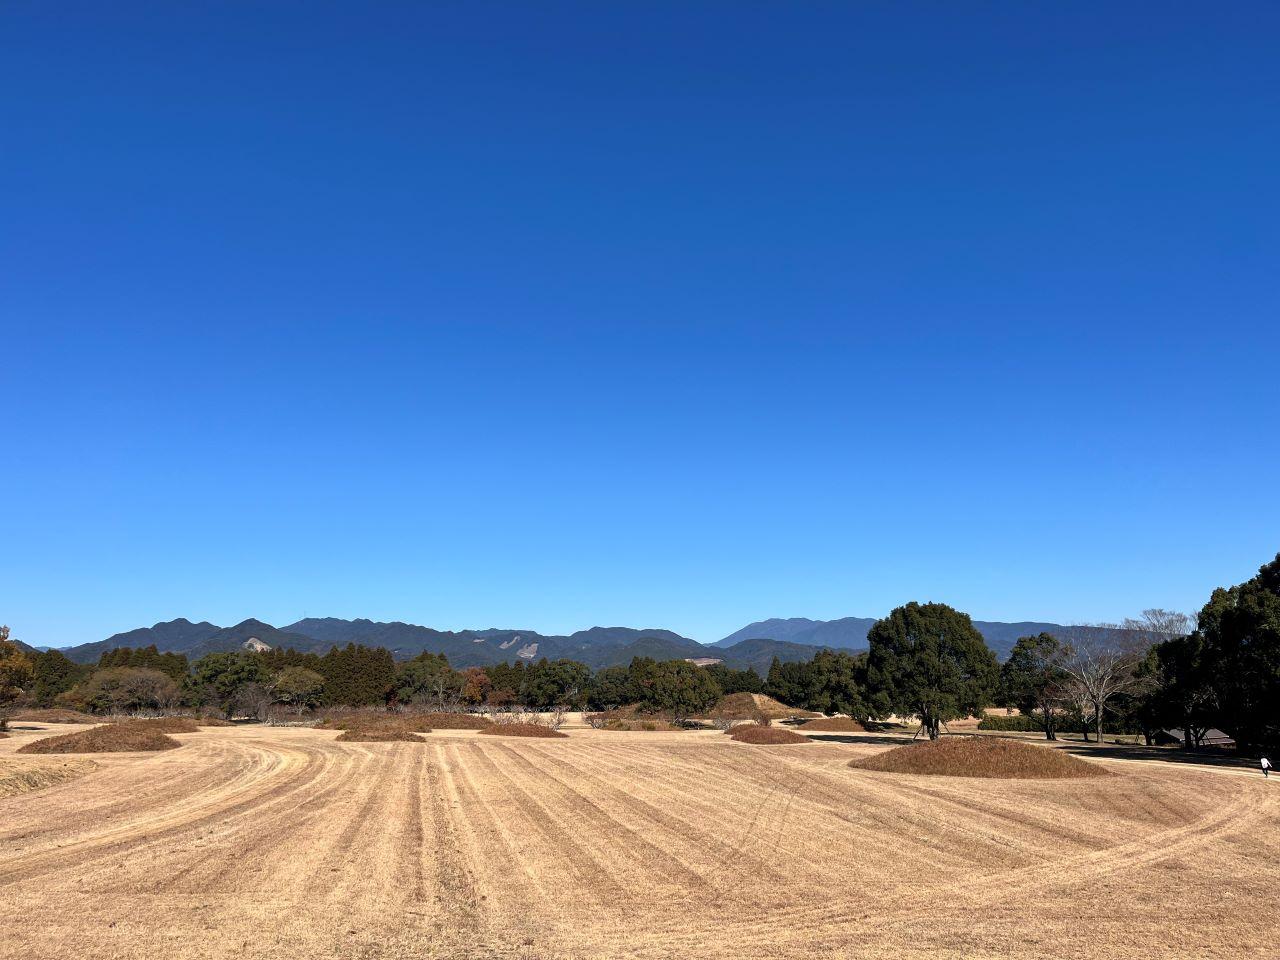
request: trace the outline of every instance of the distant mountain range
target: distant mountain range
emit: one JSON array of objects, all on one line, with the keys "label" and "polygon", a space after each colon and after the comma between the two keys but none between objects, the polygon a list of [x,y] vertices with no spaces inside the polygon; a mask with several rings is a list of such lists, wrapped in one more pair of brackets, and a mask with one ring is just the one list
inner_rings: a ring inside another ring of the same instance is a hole
[{"label": "distant mountain range", "polygon": [[[874,618],[850,617],[828,621],[812,620],[805,618],[773,619],[754,622],[711,645],[722,648],[737,648],[747,639],[764,639],[787,642],[812,648],[867,650],[867,633],[876,622]],[[974,626],[983,636],[987,644],[1002,661],[1007,658],[1019,638],[1045,632],[1059,636],[1080,631],[1109,634],[1123,631],[1092,627],[1073,627],[1047,622],[1001,622],[973,621]]]},{"label": "distant mountain range", "polygon": [[[194,660],[209,653],[271,647],[323,654],[333,647],[354,643],[387,648],[400,661],[428,652],[445,654],[457,669],[507,662],[568,658],[580,661],[595,669],[628,663],[637,656],[665,659],[717,658],[734,669],[754,668],[763,675],[775,657],[785,662],[809,660],[822,649],[859,651],[867,648],[866,636],[875,619],[851,617],[828,621],[797,618],[757,621],[708,646],[668,630],[655,628],[595,627],[568,635],[544,635],[532,630],[497,629],[446,631],[400,622],[378,622],[365,619],[307,618],[280,628],[252,618],[230,627],[180,618],[62,650],[70,659],[91,664],[113,648],[155,646],[162,652],[179,652]],[[973,622],[1000,659],[1006,659],[1017,638],[1042,632],[1061,633],[1070,629],[1059,624],[1035,622]]]},{"label": "distant mountain range", "polygon": [[454,667],[484,666],[507,661],[570,658],[594,668],[628,663],[637,655],[669,660],[715,655],[730,663],[737,660],[731,651],[713,651],[698,642],[665,629],[639,629],[623,627],[595,627],[566,636],[544,635],[532,630],[499,629],[448,631],[399,622],[377,622],[364,619],[308,618],[280,628],[252,618],[226,629],[207,622],[194,623],[183,618],[121,633],[103,640],[62,650],[70,659],[84,663],[96,662],[104,652],[119,647],[155,646],[162,652],[180,652],[193,659],[209,654],[266,646],[322,654],[333,647],[354,643],[388,648],[398,660],[407,660],[424,652],[445,653]]}]

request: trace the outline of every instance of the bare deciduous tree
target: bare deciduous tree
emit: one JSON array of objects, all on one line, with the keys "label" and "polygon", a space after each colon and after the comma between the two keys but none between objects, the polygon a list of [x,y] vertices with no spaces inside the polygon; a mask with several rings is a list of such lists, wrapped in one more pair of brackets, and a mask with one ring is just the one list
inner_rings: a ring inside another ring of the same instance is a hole
[{"label": "bare deciduous tree", "polygon": [[1118,696],[1138,693],[1150,680],[1137,669],[1144,659],[1149,645],[1138,635],[1110,623],[1072,628],[1068,633],[1061,667],[1069,678],[1066,692],[1087,720],[1093,720],[1097,742],[1102,743],[1105,715],[1110,703]]}]

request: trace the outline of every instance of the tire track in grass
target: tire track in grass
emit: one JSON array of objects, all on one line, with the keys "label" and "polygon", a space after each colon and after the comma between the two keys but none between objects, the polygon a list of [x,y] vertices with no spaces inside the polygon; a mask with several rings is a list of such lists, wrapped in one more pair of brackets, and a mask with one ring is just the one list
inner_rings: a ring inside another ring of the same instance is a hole
[{"label": "tire track in grass", "polygon": [[[721,866],[730,854],[742,852],[727,840],[695,826],[702,816],[692,818],[675,816],[650,799],[655,795],[647,786],[645,777],[631,778],[628,790],[616,785],[626,772],[588,759],[586,768],[572,762],[576,755],[561,751],[540,752],[541,761],[578,780],[594,784],[597,791],[608,797],[619,807],[633,809],[636,816],[644,818],[651,826],[676,838],[687,848],[707,861],[709,866]],[[751,870],[764,882],[781,883],[787,878],[769,863],[754,856],[748,856]],[[677,807],[676,801],[688,799],[686,794],[671,792],[665,795],[668,809]],[[690,872],[701,881],[704,875],[690,868]]]},{"label": "tire track in grass", "polygon": [[156,806],[144,794],[126,820],[119,824],[80,835],[51,849],[10,858],[0,869],[0,887],[19,878],[25,881],[49,874],[82,869],[89,863],[146,845],[158,843],[177,835],[213,823],[224,822],[228,812],[249,805],[257,806],[278,799],[285,786],[297,778],[289,775],[298,765],[297,757],[276,752],[274,764],[265,764],[257,778],[232,783],[220,789],[188,796],[183,800],[196,803],[194,807],[171,802]]},{"label": "tire track in grass", "polygon": [[511,803],[519,810],[558,858],[566,864],[570,887],[581,891],[599,913],[612,916],[631,912],[627,889],[616,880],[617,861],[609,857],[608,844],[586,843],[557,816],[511,771],[497,761],[501,754],[487,745],[477,756],[505,786]]},{"label": "tire track in grass", "polygon": [[[629,859],[641,885],[669,883],[685,896],[702,883],[702,876],[687,867],[682,859],[654,842],[641,827],[626,823],[620,818],[610,814],[600,806],[595,792],[585,793],[551,772],[545,752],[532,745],[518,749],[504,744],[501,748],[513,765],[524,773],[532,784],[544,786],[548,796],[556,796],[580,829],[579,836],[607,836],[609,845]],[[536,764],[530,755],[542,761]]]},{"label": "tire track in grass", "polygon": [[440,909],[433,923],[435,936],[458,942],[471,942],[484,932],[475,879],[467,864],[466,857],[458,838],[452,801],[443,770],[446,761],[443,745],[433,744],[432,762],[426,766],[426,792],[435,847],[435,896]]},{"label": "tire track in grass", "polygon": [[492,927],[503,928],[508,934],[518,922],[525,934],[545,935],[554,912],[546,883],[540,883],[524,850],[511,829],[508,816],[497,814],[501,806],[494,792],[482,786],[474,768],[477,754],[488,748],[482,742],[453,744],[451,758],[455,774],[455,788],[463,809],[470,811],[472,827],[482,839],[479,843],[481,851],[476,862],[483,872]]}]

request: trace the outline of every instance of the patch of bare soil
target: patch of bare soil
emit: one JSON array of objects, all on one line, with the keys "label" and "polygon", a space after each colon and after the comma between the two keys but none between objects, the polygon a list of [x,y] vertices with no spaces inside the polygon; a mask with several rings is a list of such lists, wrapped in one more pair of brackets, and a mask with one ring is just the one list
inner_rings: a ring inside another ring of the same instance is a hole
[{"label": "patch of bare soil", "polygon": [[829,718],[820,718],[808,721],[798,726],[797,730],[819,732],[865,732],[866,728],[858,721],[845,717],[833,717]]},{"label": "patch of bare soil", "polygon": [[849,765],[860,769],[908,774],[1011,779],[1074,779],[1112,776],[1109,770],[1059,751],[1008,739],[986,737],[950,737],[900,746],[867,758],[851,761]]},{"label": "patch of bare soil", "polygon": [[735,741],[752,744],[767,745],[794,744],[807,744],[813,742],[807,737],[784,728],[746,724],[733,727],[725,732]]},{"label": "patch of bare soil", "polygon": [[179,747],[179,743],[160,730],[139,721],[122,721],[115,723],[106,724],[83,731],[35,740],[20,747],[17,752],[25,754],[97,753],[159,751]]},{"label": "patch of bare soil", "polygon": [[542,738],[566,738],[567,734],[542,724],[514,722],[516,723],[497,723],[478,731],[482,734],[517,737]]}]

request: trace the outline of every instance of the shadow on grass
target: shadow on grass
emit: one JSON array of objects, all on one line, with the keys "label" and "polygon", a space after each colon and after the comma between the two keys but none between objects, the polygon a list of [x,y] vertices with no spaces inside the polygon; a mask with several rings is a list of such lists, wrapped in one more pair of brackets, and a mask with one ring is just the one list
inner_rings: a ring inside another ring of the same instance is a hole
[{"label": "shadow on grass", "polygon": [[816,731],[803,731],[805,735],[816,741],[825,742],[871,745],[893,746],[910,743],[912,739],[910,735],[902,734],[866,734]]},{"label": "shadow on grass", "polygon": [[1231,751],[1221,750],[1188,750],[1178,747],[1150,747],[1138,745],[1100,745],[1092,743],[1072,742],[1057,748],[1083,758],[1164,762],[1174,764],[1190,764],[1243,769],[1257,768],[1257,760]]}]

